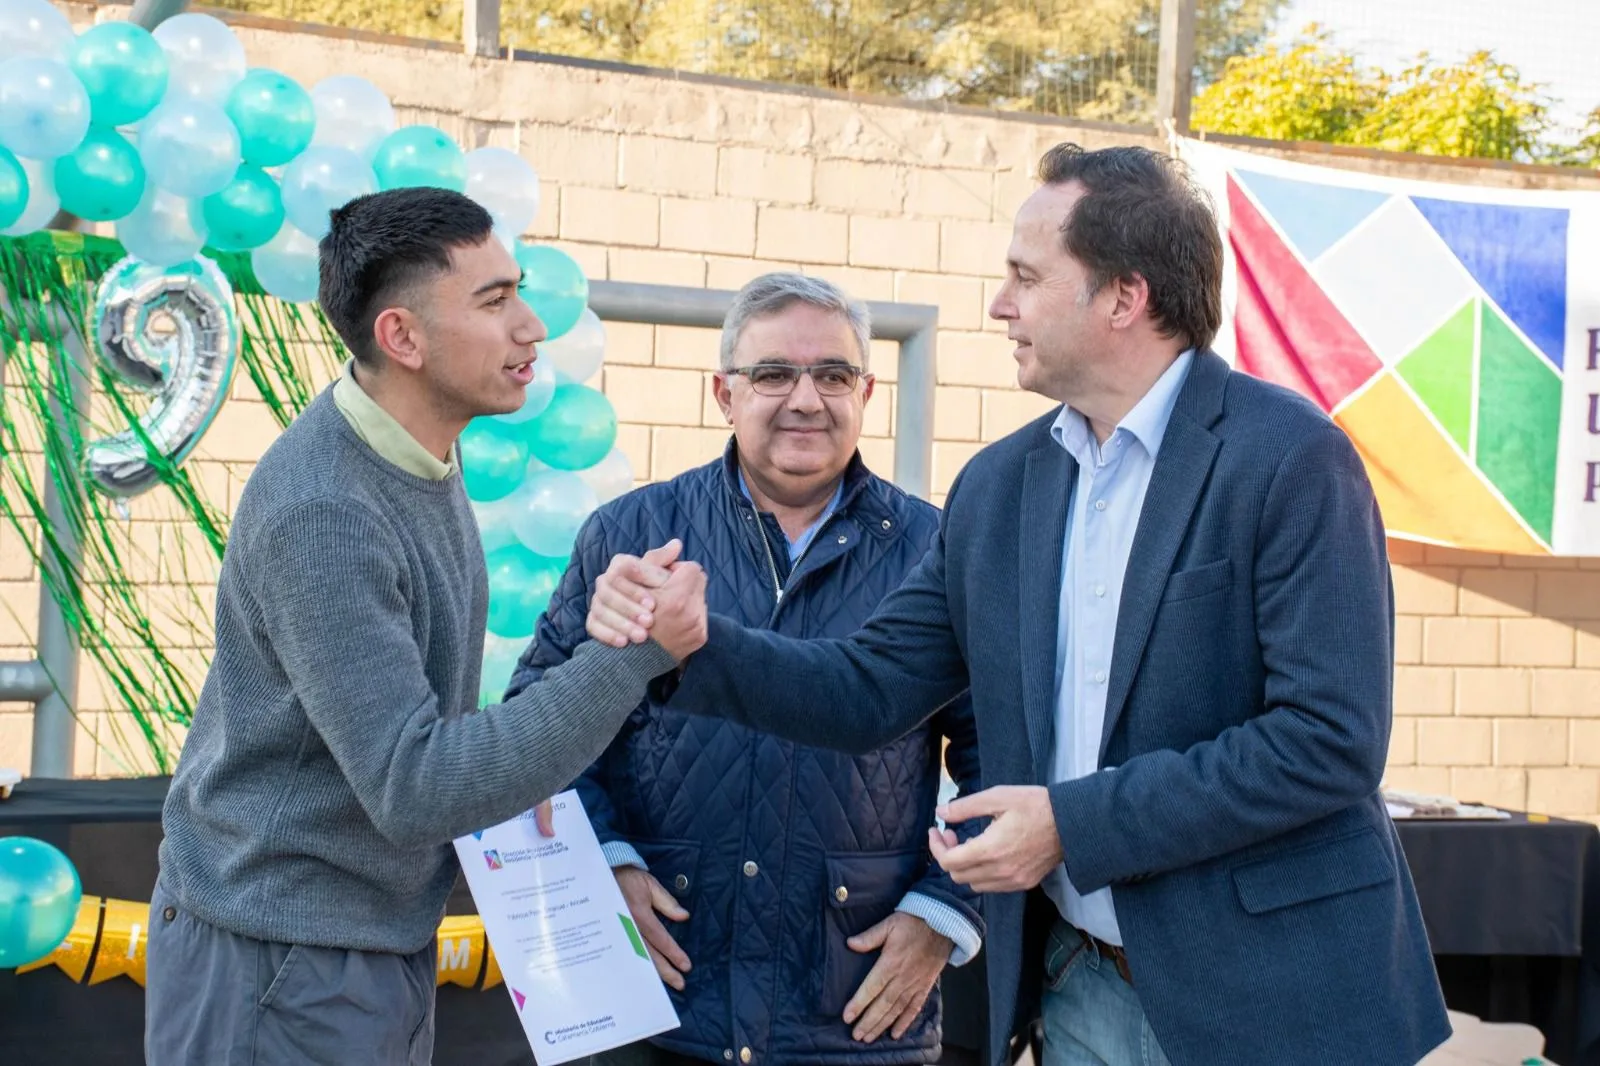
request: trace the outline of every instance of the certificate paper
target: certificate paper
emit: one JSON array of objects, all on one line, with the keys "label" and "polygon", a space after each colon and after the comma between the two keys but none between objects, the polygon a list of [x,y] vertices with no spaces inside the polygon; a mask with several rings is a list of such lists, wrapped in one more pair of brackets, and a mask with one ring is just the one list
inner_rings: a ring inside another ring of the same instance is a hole
[{"label": "certificate paper", "polygon": [[680,1022],[638,932],[576,792],[570,790],[553,798],[554,838],[540,835],[532,812],[454,841],[473,898],[538,1064],[546,1066],[580,1059],[675,1028]]}]

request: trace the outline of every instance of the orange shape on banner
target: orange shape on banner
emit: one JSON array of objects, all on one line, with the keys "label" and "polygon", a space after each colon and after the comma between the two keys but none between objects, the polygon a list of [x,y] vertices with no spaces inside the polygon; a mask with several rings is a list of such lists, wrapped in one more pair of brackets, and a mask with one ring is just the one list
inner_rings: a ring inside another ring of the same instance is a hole
[{"label": "orange shape on banner", "polygon": [[1522,554],[1550,554],[1550,549],[1527,531],[1425,414],[1391,372],[1387,372],[1336,414],[1335,420],[1352,439],[1364,463],[1378,499],[1386,529],[1391,535],[1416,537],[1473,550]]}]

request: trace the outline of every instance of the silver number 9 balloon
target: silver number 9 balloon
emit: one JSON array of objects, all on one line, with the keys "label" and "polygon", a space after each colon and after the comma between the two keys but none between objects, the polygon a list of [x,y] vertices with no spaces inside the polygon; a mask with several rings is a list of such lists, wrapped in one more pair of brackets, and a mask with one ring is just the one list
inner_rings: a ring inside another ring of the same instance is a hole
[{"label": "silver number 9 balloon", "polygon": [[240,342],[232,288],[216,264],[203,256],[177,267],[163,268],[128,257],[106,272],[98,288],[92,321],[96,351],[117,378],[127,386],[155,396],[137,426],[88,444],[86,466],[93,483],[112,496],[127,497],[139,494],[160,481],[140,432],[156,451],[175,464],[181,463],[199,442],[228,395]]}]

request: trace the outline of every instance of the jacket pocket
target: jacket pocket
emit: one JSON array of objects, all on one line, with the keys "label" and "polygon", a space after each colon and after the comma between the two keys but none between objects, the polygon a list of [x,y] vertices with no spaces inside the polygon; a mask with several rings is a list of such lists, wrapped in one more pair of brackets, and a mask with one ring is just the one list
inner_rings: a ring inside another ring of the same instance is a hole
[{"label": "jacket pocket", "polygon": [[701,845],[695,841],[675,840],[635,840],[629,840],[648,866],[650,874],[691,914],[689,919],[678,923],[662,916],[661,923],[694,962],[694,953],[690,945],[690,934],[695,922],[694,901],[698,893]]},{"label": "jacket pocket", "polygon": [[1366,828],[1354,833],[1235,867],[1232,872],[1236,890],[1243,909],[1250,914],[1263,914],[1287,907],[1330,897],[1389,882],[1396,876],[1395,864],[1383,848],[1374,829]]},{"label": "jacket pocket", "polygon": [[1168,602],[1196,598],[1226,587],[1232,579],[1231,561],[1227,558],[1171,574],[1168,579],[1161,602]]},{"label": "jacket pocket", "polygon": [[878,952],[857,953],[846,942],[889,916],[927,865],[927,853],[920,849],[899,852],[833,853],[825,857],[826,882],[823,922],[823,950],[818,1006],[820,1013],[837,1019],[878,959]]}]

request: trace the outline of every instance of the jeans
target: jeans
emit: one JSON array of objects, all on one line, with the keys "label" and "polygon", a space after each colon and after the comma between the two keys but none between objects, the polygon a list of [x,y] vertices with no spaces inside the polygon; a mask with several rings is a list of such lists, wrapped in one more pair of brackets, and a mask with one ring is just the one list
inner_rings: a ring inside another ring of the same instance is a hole
[{"label": "jeans", "polygon": [[1171,1066],[1149,1026],[1135,988],[1120,976],[1115,963],[1100,956],[1071,925],[1058,920],[1050,935],[1046,951],[1045,982],[1042,1010],[1044,1049],[1042,1066]]}]

